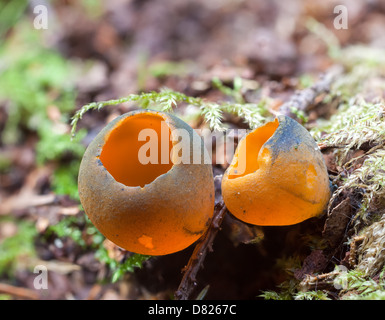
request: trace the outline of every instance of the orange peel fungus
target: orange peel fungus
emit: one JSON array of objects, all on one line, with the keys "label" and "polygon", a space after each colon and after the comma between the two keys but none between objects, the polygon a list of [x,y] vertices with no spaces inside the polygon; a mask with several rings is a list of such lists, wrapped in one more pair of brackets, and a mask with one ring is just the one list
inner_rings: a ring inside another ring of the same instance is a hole
[{"label": "orange peel fungus", "polygon": [[327,169],[322,155],[315,141],[304,127],[294,120],[285,116],[278,116],[275,120],[255,129],[244,137],[240,142],[236,150],[232,161],[224,174],[222,182],[222,193],[225,204],[231,213],[239,219],[247,223],[264,226],[273,226],[292,225],[322,214],[330,198],[330,190]]},{"label": "orange peel fungus", "polygon": [[[79,172],[78,182],[80,199],[84,209],[91,221],[104,236],[119,246],[129,251],[150,255],[164,255],[179,251],[187,247],[200,238],[207,228],[212,217],[214,205],[214,188],[211,162],[202,140],[192,128],[177,117],[166,113],[149,110],[139,110],[124,114],[108,124],[89,145],[83,157]],[[174,129],[182,129],[189,139],[173,140]],[[194,150],[202,150],[200,162],[193,161]],[[187,151],[187,161],[176,161],[179,154]],[[154,143],[146,150],[145,145],[152,137]],[[143,130],[148,130],[151,134],[142,136]],[[148,163],[143,163],[139,156],[145,157]],[[178,152],[173,151],[178,144]]]}]

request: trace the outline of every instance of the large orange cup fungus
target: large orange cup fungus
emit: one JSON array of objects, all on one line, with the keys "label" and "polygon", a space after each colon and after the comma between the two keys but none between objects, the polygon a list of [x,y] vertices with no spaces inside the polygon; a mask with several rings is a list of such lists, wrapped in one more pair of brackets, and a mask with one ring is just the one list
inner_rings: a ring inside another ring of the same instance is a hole
[{"label": "large orange cup fungus", "polygon": [[324,210],[330,198],[330,190],[327,169],[322,155],[317,145],[307,130],[296,121],[286,116],[279,116],[274,120],[252,131],[241,140],[235,152],[232,162],[225,173],[222,182],[222,193],[225,204],[233,215],[244,222],[256,225],[267,226],[292,225],[321,214]]},{"label": "large orange cup fungus", "polygon": [[88,146],[81,163],[78,180],[80,200],[87,215],[100,232],[117,245],[129,251],[150,255],[164,255],[179,251],[187,247],[200,238],[207,228],[212,217],[214,205],[214,187],[211,161],[200,137],[189,125],[173,115],[150,110],[139,110],[124,114],[107,125]]}]

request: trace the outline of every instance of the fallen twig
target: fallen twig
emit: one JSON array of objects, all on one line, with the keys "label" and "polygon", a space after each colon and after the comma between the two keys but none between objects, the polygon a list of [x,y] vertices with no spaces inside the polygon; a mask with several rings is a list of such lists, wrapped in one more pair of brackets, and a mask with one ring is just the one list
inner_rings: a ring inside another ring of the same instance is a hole
[{"label": "fallen twig", "polygon": [[222,199],[216,205],[214,209],[214,215],[210,225],[204,236],[200,240],[196,246],[192,254],[188,263],[184,269],[184,275],[178,288],[174,295],[177,300],[187,300],[190,296],[197,284],[196,279],[197,274],[199,270],[202,266],[205,258],[208,251],[212,251],[212,245],[216,235],[219,229],[227,209]]},{"label": "fallen twig", "polygon": [[336,290],[336,279],[340,274],[341,276],[342,271],[336,270],[333,271],[328,273],[324,273],[319,275],[306,275],[304,279],[299,285],[300,291],[307,292],[305,291],[320,290]]},{"label": "fallen twig", "polygon": [[336,79],[343,71],[343,67],[339,65],[335,65],[329,69],[326,73],[322,75],[319,81],[314,84],[310,87],[303,90],[297,92],[292,96],[290,100],[284,103],[280,108],[280,114],[288,116],[293,117],[294,115],[293,111],[300,111],[304,112],[313,104],[315,100],[321,93],[325,93],[329,92],[332,84]]},{"label": "fallen twig", "polygon": [[11,295],[21,299],[30,299],[35,300],[39,299],[39,295],[34,291],[30,289],[26,288],[18,287],[3,283],[0,283],[0,293],[7,294]]}]

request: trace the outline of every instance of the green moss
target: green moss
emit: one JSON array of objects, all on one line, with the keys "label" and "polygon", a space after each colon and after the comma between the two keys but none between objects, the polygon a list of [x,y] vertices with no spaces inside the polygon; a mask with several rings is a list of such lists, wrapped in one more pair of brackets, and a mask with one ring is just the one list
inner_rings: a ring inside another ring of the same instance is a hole
[{"label": "green moss", "polygon": [[[336,114],[331,117],[330,121],[312,130],[313,136],[318,137],[319,143],[324,146],[336,148],[337,164],[341,167],[341,171],[345,175],[339,175],[334,178],[334,183],[340,186],[333,195],[330,204],[335,199],[343,192],[348,190],[359,193],[362,198],[359,210],[357,215],[364,219],[370,213],[378,211],[379,207],[374,204],[381,204],[385,198],[385,163],[383,160],[385,156],[385,150],[382,143],[385,139],[385,123],[382,115],[384,111],[383,105],[379,103],[377,104],[371,103],[361,100],[352,100],[348,103],[342,103]],[[360,149],[364,144],[372,146],[364,155],[362,165],[353,170],[355,162],[358,158],[351,159],[349,152]]]},{"label": "green moss", "polygon": [[7,222],[13,223],[17,228],[17,233],[0,241],[0,276],[6,275],[7,277],[12,277],[16,269],[19,262],[24,259],[24,260],[35,256],[36,255],[34,243],[35,238],[37,234],[37,231],[33,223],[26,221],[17,221],[9,217],[0,217],[0,224]]},{"label": "green moss", "polygon": [[324,291],[320,290],[316,290],[318,291],[314,291],[298,292],[295,296],[295,300],[332,300],[328,297],[328,293]]},{"label": "green moss", "polygon": [[266,300],[293,300],[297,290],[298,281],[294,279],[291,278],[283,282],[277,286],[277,291],[269,290],[263,291],[261,295],[258,296]]},{"label": "green moss", "polygon": [[[49,227],[45,234],[47,238],[52,235],[61,238],[70,238],[84,250],[91,249],[95,251],[95,256],[100,262],[105,264],[109,269],[111,273],[111,282],[116,282],[123,277],[124,274],[134,272],[135,268],[140,268],[143,262],[149,259],[152,256],[148,256],[139,254],[133,254],[123,261],[118,261],[110,257],[107,250],[103,244],[105,238],[96,228],[86,216],[82,215],[83,216],[68,217],[64,218],[58,223]],[[92,239],[86,242],[86,238]]]},{"label": "green moss", "polygon": [[[77,138],[71,141],[68,123],[71,113],[75,107],[75,86],[76,70],[71,61],[63,57],[55,50],[45,47],[43,43],[42,34],[31,28],[29,19],[23,18],[14,28],[14,32],[7,38],[7,42],[0,46],[0,59],[2,66],[0,77],[0,103],[6,108],[8,116],[5,128],[1,134],[2,141],[7,145],[19,144],[24,138],[24,132],[36,134],[39,138],[36,147],[36,165],[43,165],[48,162],[58,162],[58,169],[52,178],[53,190],[59,194],[66,194],[77,200],[77,175],[75,171],[78,167],[85,148],[80,142],[87,135],[85,130],[80,131]],[[7,168],[7,162],[2,163],[1,167]],[[50,115],[50,111],[55,110],[54,115]]]},{"label": "green moss", "polygon": [[122,262],[117,261],[109,256],[107,251],[104,247],[100,247],[96,252],[95,257],[108,266],[112,273],[111,282],[116,282],[122,278],[124,274],[134,272],[135,268],[141,268],[143,263],[152,256],[138,254],[134,253]]},{"label": "green moss", "polygon": [[215,131],[223,131],[227,127],[222,123],[224,112],[230,113],[240,117],[252,128],[259,126],[268,119],[266,104],[267,100],[263,99],[258,103],[217,102],[207,101],[201,98],[188,96],[182,93],[168,89],[164,89],[159,92],[153,92],[138,94],[131,94],[126,97],[107,101],[95,102],[85,105],[77,111],[72,120],[72,134],[75,135],[77,125],[85,113],[91,110],[99,110],[104,107],[110,105],[117,105],[126,102],[136,102],[143,108],[149,108],[166,112],[173,112],[179,103],[186,103],[200,108],[200,114],[209,125],[210,128]]},{"label": "green moss", "polygon": [[22,20],[15,28],[17,29],[7,41],[5,45],[0,46],[0,57],[5,67],[2,71],[0,79],[0,100],[8,106],[8,120],[2,136],[3,141],[7,144],[16,144],[21,138],[20,126],[38,133],[40,137],[44,139],[44,133],[40,132],[41,127],[54,126],[48,115],[48,107],[56,106],[62,115],[61,121],[65,122],[69,112],[74,108],[75,96],[73,82],[75,72],[70,62],[65,59],[55,51],[44,47],[41,39],[27,21]]},{"label": "green moss", "polygon": [[361,271],[355,269],[343,273],[335,279],[338,281],[345,284],[344,285],[340,293],[341,298],[344,300],[363,300],[380,299],[384,299],[385,295],[385,280],[382,273],[377,281],[365,275],[365,273]]},{"label": "green moss", "polygon": [[13,297],[11,295],[5,294],[0,294],[0,300],[13,300]]},{"label": "green moss", "polygon": [[12,165],[12,163],[11,159],[10,159],[4,155],[0,154],[0,174],[3,173],[7,172],[10,169]]},{"label": "green moss", "polygon": [[186,61],[179,62],[169,61],[162,61],[160,62],[152,63],[148,68],[149,73],[154,77],[158,78],[173,75],[180,76],[184,76],[190,71],[188,70],[193,70],[193,67],[192,62]]},{"label": "green moss", "polygon": [[53,191],[57,194],[62,195],[69,195],[72,199],[79,200],[77,180],[78,173],[80,162],[78,161],[73,161],[67,165],[59,167],[60,168],[56,169],[52,177],[52,181],[51,182]]},{"label": "green moss", "polygon": [[82,229],[81,225],[85,225],[85,220],[81,218],[69,216],[61,220],[57,224],[49,226],[45,233],[46,236],[51,236],[49,235],[55,234],[57,237],[62,238],[68,237],[72,239],[75,243],[84,248],[86,247],[86,243],[83,237],[82,233]]},{"label": "green moss", "polygon": [[15,0],[11,1],[0,1],[0,38],[4,36],[8,30],[16,24],[22,16],[26,9],[28,5],[28,0]]}]

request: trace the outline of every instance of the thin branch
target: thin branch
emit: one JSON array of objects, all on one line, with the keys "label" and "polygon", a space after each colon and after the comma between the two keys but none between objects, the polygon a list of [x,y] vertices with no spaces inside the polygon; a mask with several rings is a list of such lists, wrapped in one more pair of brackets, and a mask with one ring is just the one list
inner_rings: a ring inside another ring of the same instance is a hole
[{"label": "thin branch", "polygon": [[177,300],[188,300],[190,296],[197,284],[196,277],[198,272],[202,266],[208,251],[212,251],[213,242],[222,222],[222,221],[227,210],[223,200],[220,200],[216,205],[214,209],[214,215],[212,219],[209,227],[205,234],[198,243],[195,248],[186,267],[183,269],[184,275],[178,288],[174,295]]},{"label": "thin branch", "polygon": [[30,289],[26,288],[13,286],[9,284],[1,283],[0,284],[0,293],[8,294],[12,296],[14,296],[20,299],[28,299],[35,300],[39,299],[39,295],[34,291]]},{"label": "thin branch", "polygon": [[283,104],[280,108],[280,113],[284,115],[292,117],[294,116],[293,111],[299,111],[305,112],[309,107],[313,105],[315,100],[320,94],[329,92],[331,87],[331,86],[338,76],[342,74],[343,70],[343,67],[339,65],[335,65],[328,70],[325,74],[321,76],[320,80],[314,84],[310,87],[303,90],[299,91],[292,96],[290,100]]},{"label": "thin branch", "polygon": [[303,279],[299,285],[300,291],[304,291],[321,290],[325,289],[328,290],[336,290],[336,284],[335,280],[342,272],[338,270],[335,270],[328,273],[323,273],[319,275],[306,275],[304,281]]}]

